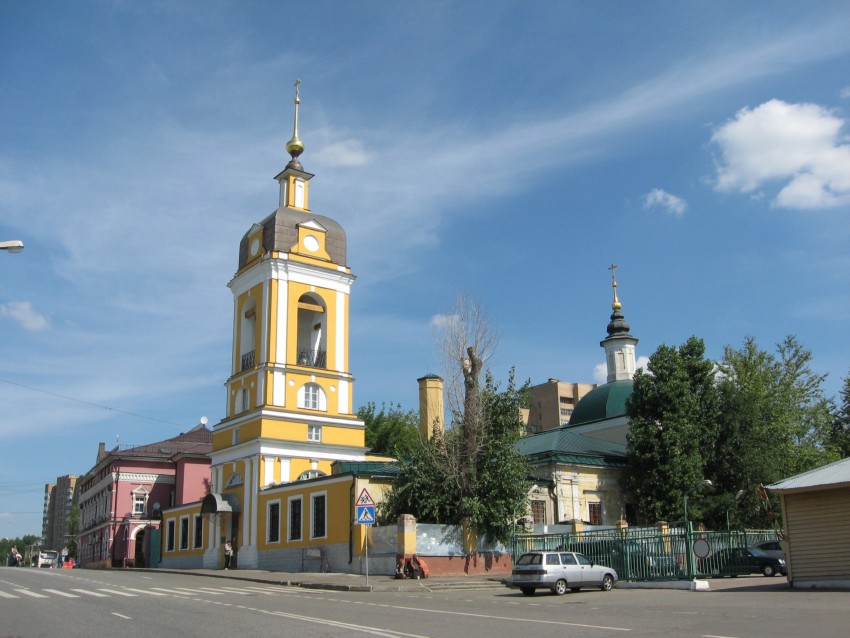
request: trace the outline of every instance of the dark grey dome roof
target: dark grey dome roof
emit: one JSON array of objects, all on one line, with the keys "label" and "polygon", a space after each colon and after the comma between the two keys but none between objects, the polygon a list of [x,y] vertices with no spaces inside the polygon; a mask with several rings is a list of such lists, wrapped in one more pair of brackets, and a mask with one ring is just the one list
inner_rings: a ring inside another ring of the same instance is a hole
[{"label": "dark grey dome roof", "polygon": [[[313,220],[326,229],[326,248],[333,262],[340,265],[346,266],[346,235],[341,225],[331,218],[286,207],[281,207],[259,223],[263,228],[263,252],[275,251],[288,253],[298,240],[297,226],[302,223]],[[245,233],[240,243],[239,260],[239,270],[249,261],[248,237],[249,233]]]}]

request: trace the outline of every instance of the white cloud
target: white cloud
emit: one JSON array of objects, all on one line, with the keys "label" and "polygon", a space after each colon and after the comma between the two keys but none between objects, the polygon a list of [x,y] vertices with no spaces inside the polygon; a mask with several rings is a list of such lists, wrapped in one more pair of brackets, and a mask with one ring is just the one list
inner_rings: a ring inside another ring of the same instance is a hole
[{"label": "white cloud", "polygon": [[636,370],[642,370],[648,374],[650,373],[648,369],[649,357],[647,356],[639,356],[636,361]]},{"label": "white cloud", "polygon": [[3,304],[0,304],[0,317],[8,317],[18,322],[26,330],[35,332],[48,329],[50,325],[46,318],[42,315],[34,310],[31,303],[27,301],[22,302],[14,301]]},{"label": "white cloud", "polygon": [[607,382],[607,366],[604,362],[599,364],[594,367],[593,376],[594,383],[603,384]]},{"label": "white cloud", "polygon": [[364,166],[370,162],[371,156],[364,149],[362,143],[358,140],[351,139],[327,145],[321,148],[313,154],[312,158],[318,163],[329,167],[342,166]]},{"label": "white cloud", "polygon": [[659,208],[677,217],[681,217],[687,209],[687,202],[683,199],[677,196],[671,194],[659,188],[654,188],[643,197],[643,208],[648,209]]},{"label": "white cloud", "polygon": [[845,122],[823,107],[808,103],[792,104],[773,99],[753,109],[742,108],[732,120],[716,130],[710,140],[720,147],[722,159],[717,168],[716,188],[721,191],[751,193],[773,182],[785,183],[773,200],[774,205],[787,208],[808,209],[830,208],[850,203],[850,147],[840,133]]}]

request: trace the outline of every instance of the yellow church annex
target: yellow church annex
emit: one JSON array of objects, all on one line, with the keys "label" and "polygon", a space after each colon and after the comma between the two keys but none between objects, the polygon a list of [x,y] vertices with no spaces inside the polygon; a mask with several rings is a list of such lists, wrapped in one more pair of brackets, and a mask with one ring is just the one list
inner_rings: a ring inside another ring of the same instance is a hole
[{"label": "yellow church annex", "polygon": [[355,278],[346,264],[346,234],[338,222],[309,210],[309,182],[312,177],[298,160],[305,147],[298,136],[299,87],[296,81],[294,131],[285,148],[292,158],[275,179],[279,182],[279,207],[270,215],[252,226],[240,240],[237,272],[228,285],[233,295],[233,337],[231,374],[226,383],[226,416],[212,429],[211,488],[204,501],[164,511],[161,566],[218,568],[224,566],[224,543],[230,541],[234,550],[233,567],[292,571],[360,571],[358,558],[362,553],[366,526],[354,525],[354,499],[366,485],[377,500],[392,479],[383,458],[367,457],[365,426],[353,409],[353,377],[349,369],[349,293]]}]

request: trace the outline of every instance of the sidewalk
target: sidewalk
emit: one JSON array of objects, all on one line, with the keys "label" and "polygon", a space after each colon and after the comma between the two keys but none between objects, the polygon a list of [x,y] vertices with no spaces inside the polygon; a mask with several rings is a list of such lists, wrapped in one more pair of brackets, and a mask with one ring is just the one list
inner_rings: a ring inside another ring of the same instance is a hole
[{"label": "sidewalk", "polygon": [[365,575],[342,573],[295,573],[248,569],[223,570],[201,569],[178,569],[158,568],[135,570],[162,573],[173,573],[280,585],[316,589],[340,591],[428,592],[444,590],[462,590],[505,589],[502,576],[473,576],[431,577],[424,579],[399,579],[385,575],[369,575],[368,580]]}]

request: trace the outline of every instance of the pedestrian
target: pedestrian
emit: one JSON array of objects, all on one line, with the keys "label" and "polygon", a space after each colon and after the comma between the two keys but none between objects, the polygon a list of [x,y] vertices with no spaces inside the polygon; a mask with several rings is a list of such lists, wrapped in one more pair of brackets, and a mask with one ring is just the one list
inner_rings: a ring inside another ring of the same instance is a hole
[{"label": "pedestrian", "polygon": [[10,549],[8,554],[7,561],[7,566],[17,566],[17,559],[18,553],[16,548],[17,547],[13,545]]},{"label": "pedestrian", "polygon": [[67,546],[63,546],[62,550],[61,551],[61,563],[60,567],[64,567],[65,564],[68,558],[68,550]]},{"label": "pedestrian", "polygon": [[230,566],[232,555],[232,545],[230,540],[228,539],[225,544],[224,547],[225,565],[224,569],[228,571]]}]

